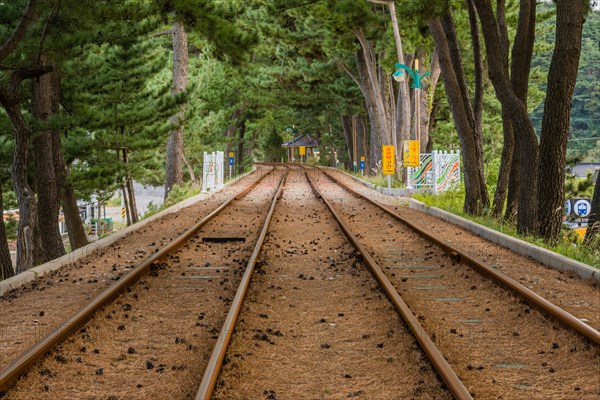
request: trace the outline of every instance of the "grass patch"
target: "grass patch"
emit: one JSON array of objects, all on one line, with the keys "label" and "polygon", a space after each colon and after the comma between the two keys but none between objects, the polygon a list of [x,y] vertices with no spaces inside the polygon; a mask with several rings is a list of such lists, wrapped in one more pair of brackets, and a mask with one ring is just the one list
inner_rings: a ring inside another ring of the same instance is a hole
[{"label": "grass patch", "polygon": [[600,245],[594,245],[586,246],[581,239],[573,230],[566,226],[563,226],[563,240],[554,246],[549,245],[539,238],[518,234],[515,224],[499,219],[495,219],[489,215],[489,210],[484,210],[484,214],[480,216],[469,215],[463,212],[463,206],[465,194],[463,189],[459,190],[449,191],[436,195],[424,193],[415,194],[414,198],[430,206],[434,206],[482,225],[540,247],[545,248],[568,257],[584,263],[596,268],[600,268]]},{"label": "grass patch", "polygon": [[[388,184],[387,183],[387,176],[382,174],[374,175],[366,175],[362,176],[360,172],[346,171],[348,170],[340,169],[349,174],[380,187],[387,188]],[[391,176],[391,188],[405,188],[405,183],[396,175]]]}]

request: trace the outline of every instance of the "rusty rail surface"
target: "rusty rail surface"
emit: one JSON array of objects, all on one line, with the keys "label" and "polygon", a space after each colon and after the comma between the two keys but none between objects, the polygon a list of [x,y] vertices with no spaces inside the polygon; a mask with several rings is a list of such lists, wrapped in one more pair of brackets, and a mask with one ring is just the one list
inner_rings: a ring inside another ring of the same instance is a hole
[{"label": "rusty rail surface", "polygon": [[479,272],[485,274],[501,284],[510,290],[522,296],[540,309],[552,316],[565,325],[581,334],[595,343],[600,345],[600,332],[558,306],[539,295],[533,291],[502,272],[495,270],[492,266],[485,262],[472,257],[468,253],[436,236],[436,235],[421,228],[413,224],[398,214],[390,210],[383,205],[361,194],[340,181],[329,173],[319,168],[327,177],[346,190],[356,196],[365,200],[384,211],[404,224],[418,234],[439,246],[447,252],[458,257]]},{"label": "rusty rail surface", "polygon": [[437,347],[421,325],[413,313],[380,267],[343,221],[330,202],[323,196],[314,183],[310,175],[305,167],[305,173],[309,183],[316,196],[322,200],[328,208],[336,220],[339,226],[353,245],[362,255],[365,262],[390,299],[413,334],[420,346],[429,358],[432,364],[445,383],[449,390],[456,399],[472,399],[471,395]]},{"label": "rusty rail surface", "polygon": [[131,286],[145,273],[150,269],[150,265],[157,261],[178,248],[197,232],[201,228],[235,200],[239,196],[246,193],[253,188],[268,175],[272,173],[274,168],[261,176],[248,187],[241,192],[231,197],[221,205],[181,235],[145,260],[140,262],[124,277],[106,289],[78,312],[50,333],[40,341],[28,349],[3,370],[0,373],[0,392],[7,391],[17,378],[27,371],[30,366],[45,355],[48,350],[65,340],[74,330],[90,319],[97,310],[109,303],[127,288]]},{"label": "rusty rail surface", "polygon": [[277,190],[272,199],[271,206],[263,224],[263,228],[247,265],[224,323],[206,368],[196,396],[196,400],[208,400],[210,399],[220,372],[227,349],[244,300],[254,271],[257,259],[265,240],[276,205],[277,201],[281,196],[283,191],[284,185],[287,178],[288,169],[287,168],[279,183]]}]

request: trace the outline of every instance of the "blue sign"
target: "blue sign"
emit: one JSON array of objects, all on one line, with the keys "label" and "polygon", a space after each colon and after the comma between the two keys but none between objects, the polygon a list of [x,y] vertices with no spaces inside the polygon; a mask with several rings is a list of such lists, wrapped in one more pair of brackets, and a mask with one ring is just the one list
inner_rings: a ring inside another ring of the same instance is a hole
[{"label": "blue sign", "polygon": [[360,161],[360,170],[364,170],[365,166],[365,161]]},{"label": "blue sign", "polygon": [[572,207],[571,200],[566,200],[565,211],[565,215],[568,216],[572,213]]},{"label": "blue sign", "polygon": [[577,200],[574,204],[574,213],[578,215],[580,217],[586,217],[590,214],[591,210],[591,205],[589,201],[584,199],[580,199],[582,200]]},{"label": "blue sign", "polygon": [[234,157],[229,157],[229,165],[232,166],[234,165]]}]

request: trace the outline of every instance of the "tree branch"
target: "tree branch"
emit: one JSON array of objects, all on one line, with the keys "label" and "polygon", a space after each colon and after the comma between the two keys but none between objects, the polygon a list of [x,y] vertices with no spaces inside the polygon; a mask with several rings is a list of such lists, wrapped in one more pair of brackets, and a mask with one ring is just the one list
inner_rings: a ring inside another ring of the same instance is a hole
[{"label": "tree branch", "polygon": [[50,64],[51,65],[37,65],[32,67],[22,68],[14,71],[11,77],[11,80],[8,86],[8,88],[11,92],[15,92],[19,84],[24,80],[39,77],[54,70],[54,65]]},{"label": "tree branch", "polygon": [[43,45],[46,35],[47,29],[49,24],[58,14],[61,0],[57,0],[54,5],[45,22],[40,41],[38,52],[37,62],[39,63],[40,62],[42,53]]},{"label": "tree branch", "polygon": [[37,0],[29,0],[27,4],[26,8],[20,21],[18,25],[13,33],[0,48],[0,62],[2,61],[13,51],[24,36],[26,32],[28,27],[33,21],[35,17],[35,9],[37,4]]},{"label": "tree branch", "polygon": [[163,31],[162,31],[151,34],[150,37],[157,37],[171,35],[173,34],[173,30],[171,29]]}]

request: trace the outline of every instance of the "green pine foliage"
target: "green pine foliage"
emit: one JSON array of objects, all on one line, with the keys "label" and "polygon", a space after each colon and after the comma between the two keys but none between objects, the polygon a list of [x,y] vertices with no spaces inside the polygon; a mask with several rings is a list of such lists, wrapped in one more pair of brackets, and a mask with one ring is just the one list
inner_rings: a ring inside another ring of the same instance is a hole
[{"label": "green pine foliage", "polygon": [[[169,117],[175,113],[177,103],[183,100],[184,96],[174,97],[170,95],[170,78],[168,52],[154,40],[147,38],[133,42],[118,44],[89,45],[83,48],[80,54],[64,66],[65,73],[73,77],[65,82],[65,107],[77,116],[75,127],[69,130],[65,143],[67,158],[73,160],[72,177],[81,192],[89,194],[100,189],[111,191],[120,185],[126,174],[143,183],[159,184],[162,180],[160,173],[164,164],[163,147],[170,129]],[[122,161],[122,148],[128,149],[130,159],[126,166]]]}]

